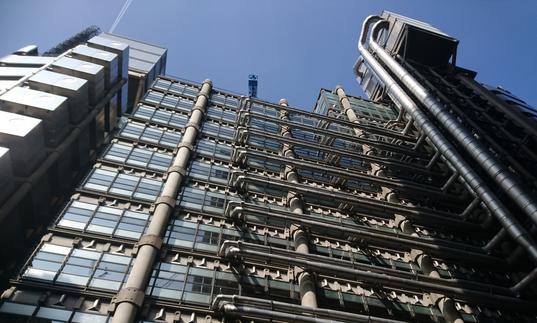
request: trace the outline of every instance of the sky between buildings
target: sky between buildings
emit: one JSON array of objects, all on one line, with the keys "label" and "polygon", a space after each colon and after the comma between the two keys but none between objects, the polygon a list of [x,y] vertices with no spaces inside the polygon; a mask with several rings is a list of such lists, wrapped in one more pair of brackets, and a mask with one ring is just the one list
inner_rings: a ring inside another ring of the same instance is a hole
[{"label": "sky between buildings", "polygon": [[[477,80],[493,85],[501,85],[532,105],[537,107],[537,1],[531,0],[456,0],[442,1],[420,0],[407,1],[397,0],[256,0],[172,0],[150,1],[134,0],[114,33],[168,48],[167,74],[199,82],[207,78],[212,79],[216,87],[247,95],[247,79],[249,74],[259,74],[258,97],[271,101],[286,97],[292,106],[311,110],[321,87],[332,89],[338,84],[342,84],[348,94],[363,95],[353,76],[352,67],[358,55],[356,45],[362,22],[366,16],[388,10],[427,22],[460,40],[457,61],[458,65],[478,72]],[[18,0],[0,2],[0,55],[6,55],[28,44],[37,44],[42,52],[90,25],[97,25],[107,32],[123,5],[125,0],[56,0],[40,1]]]}]

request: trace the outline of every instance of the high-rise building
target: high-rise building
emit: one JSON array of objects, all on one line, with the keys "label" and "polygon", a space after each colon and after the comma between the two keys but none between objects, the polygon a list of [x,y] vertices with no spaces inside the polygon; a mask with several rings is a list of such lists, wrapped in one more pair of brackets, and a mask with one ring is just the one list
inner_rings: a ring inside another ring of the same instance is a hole
[{"label": "high-rise building", "polygon": [[[128,117],[122,118],[115,135],[13,279],[0,298],[0,319],[15,322],[276,322],[535,322],[536,312],[533,255],[533,227],[508,194],[502,194],[475,164],[468,165],[472,153],[462,151],[464,144],[455,142],[408,89],[398,91],[394,77],[369,49],[356,67],[361,83],[375,84],[365,90],[376,102],[349,95],[341,86],[321,90],[313,113],[293,108],[285,99],[272,103],[214,88],[210,80],[197,84],[159,75]],[[398,28],[426,43],[436,31],[429,26],[397,16],[408,24]],[[380,16],[366,20],[380,22],[374,28],[388,27]],[[442,40],[434,48],[453,48]],[[420,29],[429,34],[421,40]],[[433,56],[425,61],[437,62]]]}]

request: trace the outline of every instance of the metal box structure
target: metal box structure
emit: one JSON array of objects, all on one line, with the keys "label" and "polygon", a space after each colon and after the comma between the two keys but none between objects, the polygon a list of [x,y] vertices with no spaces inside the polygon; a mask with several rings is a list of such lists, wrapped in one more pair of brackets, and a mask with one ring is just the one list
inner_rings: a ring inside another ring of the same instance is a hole
[{"label": "metal box structure", "polygon": [[104,70],[105,68],[97,64],[81,60],[68,57],[63,57],[56,61],[55,61],[51,67],[53,71],[59,72],[63,74],[69,75],[87,80],[88,82],[89,101],[91,105],[96,104],[103,96],[105,88],[105,75]]},{"label": "metal box structure", "polygon": [[69,116],[69,112],[66,98],[57,95],[21,87],[17,87],[0,96],[0,103],[2,106],[2,110],[10,112],[28,115],[43,120],[43,125],[45,133],[45,141],[48,147],[54,148],[60,144],[68,132]]},{"label": "metal box structure", "polygon": [[29,78],[28,82],[31,88],[37,90],[63,96],[68,98],[69,112],[69,118],[70,124],[76,125],[89,113],[88,90],[88,82],[83,79],[71,76],[46,70],[42,70]]},{"label": "metal box structure", "polygon": [[90,47],[86,45],[79,45],[73,49],[72,54],[73,57],[82,60],[94,63],[100,65],[104,67],[105,83],[105,88],[108,89],[117,81],[118,75],[118,62],[119,60],[117,55],[111,52],[100,50]]},{"label": "metal box structure", "polygon": [[3,203],[13,192],[15,188],[13,170],[12,165],[12,161],[9,148],[4,147],[0,147],[0,174],[3,174],[0,178],[0,203]]},{"label": "metal box structure", "polygon": [[33,172],[40,163],[44,160],[46,152],[45,152],[44,129],[42,121],[38,119],[4,111],[0,111],[0,145],[9,148],[12,160],[12,164],[14,173],[19,176],[27,176]]},{"label": "metal box structure", "polygon": [[[1,59],[0,78],[2,85],[0,89],[0,146],[7,148],[8,152],[2,148],[0,183],[2,189],[0,196],[0,255],[3,259],[0,271],[0,284],[5,284],[10,273],[21,259],[17,256],[28,251],[43,233],[52,216],[62,204],[75,183],[79,181],[82,174],[89,166],[89,162],[95,158],[103,142],[109,140],[111,130],[115,127],[119,98],[127,96],[127,79],[118,78],[117,53],[82,46],[85,51],[79,53],[79,58],[84,54],[105,58],[95,60],[104,66],[73,58],[74,50],[69,50],[56,57],[24,56],[36,53],[32,48]],[[105,67],[108,79],[105,87]],[[128,45],[121,45],[123,49],[128,51]]]}]

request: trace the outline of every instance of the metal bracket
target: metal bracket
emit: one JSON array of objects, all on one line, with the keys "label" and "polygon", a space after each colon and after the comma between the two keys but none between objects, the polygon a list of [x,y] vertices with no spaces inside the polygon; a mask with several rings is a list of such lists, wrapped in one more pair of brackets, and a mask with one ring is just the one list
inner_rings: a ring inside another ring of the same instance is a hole
[{"label": "metal bracket", "polygon": [[162,247],[163,241],[162,243],[162,238],[156,235],[150,234],[145,234],[147,235],[143,235],[135,245],[131,253],[133,255],[131,256],[136,256],[140,247],[145,245],[149,245],[156,249],[156,250],[160,250]]},{"label": "metal bracket", "polygon": [[115,297],[113,304],[112,312],[115,311],[117,305],[124,302],[128,302],[133,304],[139,308],[141,308],[144,302],[145,292],[136,288],[132,287],[127,287],[120,290]]},{"label": "metal bracket", "polygon": [[200,106],[194,105],[190,112],[189,112],[191,116],[192,114],[195,110],[199,110],[202,114],[205,114],[205,108]]},{"label": "metal bracket", "polygon": [[185,176],[186,172],[187,171],[183,168],[178,166],[172,166],[168,168],[167,172],[168,174],[173,172],[177,172],[178,173],[183,177]]},{"label": "metal bracket", "polygon": [[190,150],[191,151],[193,151],[193,146],[190,144],[181,142],[177,145],[177,149],[184,147]]},{"label": "metal bracket", "polygon": [[156,206],[160,204],[165,204],[171,207],[171,208],[175,208],[176,202],[176,198],[169,196],[159,196],[154,203],[155,207]]},{"label": "metal bracket", "polygon": [[162,238],[159,236],[151,234],[147,234],[142,236],[139,240],[137,244],[138,247],[145,245],[150,245],[156,249],[158,250],[161,249],[162,245]]},{"label": "metal bracket", "polygon": [[195,128],[199,133],[200,129],[200,128],[198,124],[190,122],[189,122],[185,125],[184,129],[186,130],[188,127],[192,127]]},{"label": "metal bracket", "polygon": [[200,91],[197,95],[196,97],[196,101],[200,96],[205,97],[206,100],[209,101],[209,99],[208,95]]}]

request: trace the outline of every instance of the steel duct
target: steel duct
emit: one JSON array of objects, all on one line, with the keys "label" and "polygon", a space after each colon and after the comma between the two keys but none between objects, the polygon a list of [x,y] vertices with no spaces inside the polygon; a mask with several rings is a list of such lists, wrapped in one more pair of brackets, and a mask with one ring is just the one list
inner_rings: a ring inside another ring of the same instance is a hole
[{"label": "steel duct", "polygon": [[[508,232],[512,238],[525,248],[533,260],[537,263],[537,248],[531,237],[528,233],[515,218],[511,215],[503,204],[494,194],[486,184],[460,155],[454,146],[444,137],[440,131],[428,118],[382,66],[364,46],[370,25],[374,22],[377,22],[374,29],[379,30],[377,29],[387,23],[378,16],[369,16],[363,23],[362,33],[358,45],[358,49],[364,60],[380,81],[383,82],[389,95],[402,106],[412,117],[415,121],[418,127],[428,136],[430,140],[452,165],[487,206],[491,212]],[[355,73],[358,66],[355,65]]]},{"label": "steel duct", "polygon": [[[523,310],[528,311],[536,307],[537,303],[512,296],[494,294],[489,290],[483,291],[453,286],[439,284],[442,280],[435,281],[436,279],[430,277],[426,278],[429,281],[412,279],[395,276],[354,268],[349,268],[344,266],[332,264],[311,259],[305,259],[299,253],[291,251],[285,252],[289,255],[277,255],[270,252],[250,250],[250,246],[255,247],[260,246],[239,241],[231,241],[227,240],[222,243],[219,253],[220,256],[226,258],[236,258],[242,256],[246,258],[262,259],[271,262],[280,262],[284,264],[298,266],[311,271],[327,275],[333,275],[334,272],[339,274],[340,277],[346,275],[364,284],[381,284],[389,287],[406,289],[411,288],[418,292],[426,291],[435,293],[439,293],[447,296],[456,295],[456,298],[471,301],[479,300],[479,304],[486,304],[516,310]],[[514,293],[508,288],[503,288],[504,292]],[[495,287],[498,291],[503,289],[499,287]],[[313,257],[310,254],[310,258],[320,258],[318,257]]]},{"label": "steel duct", "polygon": [[[264,319],[275,320],[284,320],[290,322],[327,322],[331,323],[344,322],[367,322],[390,323],[403,323],[401,321],[382,318],[327,309],[306,307],[294,304],[244,296],[219,294],[215,297],[211,306],[213,310],[222,312],[228,315],[237,317],[254,316]],[[313,315],[329,318],[325,319],[316,317]],[[299,313],[301,314],[293,314],[288,312]]]},{"label": "steel duct", "polygon": [[[377,24],[377,30],[373,29],[369,41],[369,47],[390,70],[428,110],[440,123],[477,162],[507,194],[532,220],[535,223],[537,223],[537,203],[534,196],[531,195],[508,169],[495,159],[488,149],[477,139],[473,136],[471,132],[460,124],[455,116],[449,113],[436,99],[432,94],[428,91],[406,70],[379,45],[375,40],[377,34],[380,30],[381,25]],[[384,25],[382,21],[380,23]]]}]

